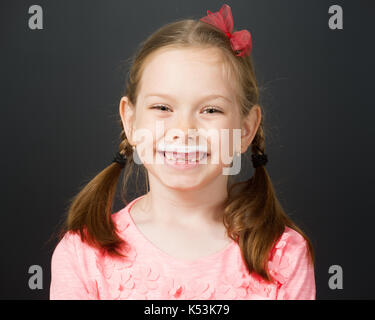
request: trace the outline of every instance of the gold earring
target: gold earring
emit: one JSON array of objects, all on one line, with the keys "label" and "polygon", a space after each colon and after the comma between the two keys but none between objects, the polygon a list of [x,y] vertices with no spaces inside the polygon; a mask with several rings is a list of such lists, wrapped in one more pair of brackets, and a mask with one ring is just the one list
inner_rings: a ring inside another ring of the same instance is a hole
[{"label": "gold earring", "polygon": [[133,151],[134,153],[136,146],[135,145],[132,146]]}]

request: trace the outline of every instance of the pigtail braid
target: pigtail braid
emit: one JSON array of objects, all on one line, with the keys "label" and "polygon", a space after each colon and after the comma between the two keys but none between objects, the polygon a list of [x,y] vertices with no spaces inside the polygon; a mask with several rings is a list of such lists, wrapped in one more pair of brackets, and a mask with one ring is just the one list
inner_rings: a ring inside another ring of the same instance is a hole
[{"label": "pigtail braid", "polygon": [[[250,273],[254,271],[267,281],[272,281],[267,264],[269,260],[272,249],[276,241],[283,233],[286,225],[299,232],[306,239],[313,259],[313,250],[310,241],[302,231],[292,221],[286,214],[278,200],[272,183],[265,167],[262,165],[255,168],[253,176],[249,180],[236,183],[230,186],[226,206],[224,217],[224,224],[227,229],[228,236],[237,241],[241,249],[242,256],[249,272]],[[261,123],[251,145],[251,150],[252,154],[260,155],[265,154],[265,138],[262,120]]]}]

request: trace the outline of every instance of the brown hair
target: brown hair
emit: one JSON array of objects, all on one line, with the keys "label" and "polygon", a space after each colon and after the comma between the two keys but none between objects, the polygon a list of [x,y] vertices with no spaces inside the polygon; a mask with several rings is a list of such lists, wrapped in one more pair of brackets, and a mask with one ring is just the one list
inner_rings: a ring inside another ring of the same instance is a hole
[{"label": "brown hair", "polygon": [[[293,223],[283,210],[277,198],[270,178],[264,166],[256,167],[253,177],[248,180],[228,185],[228,197],[224,203],[224,215],[223,222],[227,230],[228,236],[238,243],[249,273],[254,272],[258,274],[267,281],[272,281],[267,266],[269,255],[277,239],[283,234],[285,225],[300,233],[306,241],[311,261],[314,264],[314,254],[312,243],[302,230]],[[170,23],[160,28],[143,42],[132,59],[126,82],[125,94],[135,107],[139,89],[139,85],[143,70],[147,59],[159,49],[166,48],[218,48],[222,54],[223,60],[235,85],[242,116],[246,116],[254,105],[259,105],[259,89],[256,80],[251,56],[237,57],[233,51],[226,34],[206,23],[190,19],[184,19]],[[61,230],[59,240],[68,231],[76,232],[80,234],[82,240],[95,247],[103,250],[113,256],[125,257],[121,252],[121,247],[128,244],[119,236],[111,217],[111,212],[118,179],[122,171],[121,166],[117,163],[112,163],[97,175],[72,199],[64,225]],[[124,171],[121,193],[123,202],[128,204],[123,194],[133,169],[134,164],[132,148],[129,143],[122,126],[121,139],[119,151],[128,158]],[[262,118],[261,122],[251,145],[251,154],[265,154],[265,137]]]}]

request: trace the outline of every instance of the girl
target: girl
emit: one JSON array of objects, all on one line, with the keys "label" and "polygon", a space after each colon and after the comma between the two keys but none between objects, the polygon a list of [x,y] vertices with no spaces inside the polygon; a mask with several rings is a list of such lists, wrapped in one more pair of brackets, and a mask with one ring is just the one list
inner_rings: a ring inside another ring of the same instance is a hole
[{"label": "girl", "polygon": [[[61,231],[59,242],[52,255],[50,299],[315,299],[314,256],[311,242],[284,212],[277,198],[265,166],[267,160],[261,108],[259,104],[259,93],[250,52],[252,47],[251,36],[247,29],[232,33],[233,23],[230,7],[224,4],[219,12],[211,13],[198,21],[188,19],[171,23],[158,30],[145,41],[134,58],[126,84],[126,96],[122,97],[119,107],[122,129],[119,151],[111,164],[84,187],[72,201],[65,224]],[[124,167],[122,196],[133,168],[137,164],[145,170],[147,192],[129,203],[123,198],[125,207],[112,215],[111,209],[117,181]],[[231,174],[224,174],[222,170],[235,167],[239,157],[251,150],[254,175],[247,181],[231,183]],[[211,137],[207,132],[220,132],[230,132],[227,140],[221,134]],[[231,149],[229,164],[221,155]],[[241,136],[234,142],[235,130],[240,130]],[[145,133],[145,139],[139,139],[140,133]]]}]

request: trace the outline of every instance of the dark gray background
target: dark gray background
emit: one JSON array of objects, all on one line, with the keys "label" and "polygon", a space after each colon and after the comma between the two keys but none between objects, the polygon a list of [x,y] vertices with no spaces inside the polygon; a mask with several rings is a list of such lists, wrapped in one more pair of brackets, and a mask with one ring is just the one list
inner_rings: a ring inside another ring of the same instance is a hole
[{"label": "dark gray background", "polygon": [[[374,260],[373,251],[374,221],[373,171],[374,155],[374,21],[375,3],[371,1],[303,1],[299,0],[249,1],[83,1],[0,1],[0,38],[1,138],[1,190],[2,194],[0,294],[1,299],[49,299],[50,261],[54,243],[46,243],[65,211],[68,199],[86,182],[110,163],[119,143],[118,104],[123,92],[125,72],[121,62],[131,56],[140,41],[164,24],[179,18],[198,19],[206,14],[206,10],[218,11],[224,2],[231,6],[236,30],[249,29],[253,37],[253,55],[258,79],[261,86],[267,131],[266,150],[270,160],[267,167],[284,208],[312,240],[316,251],[316,269],[317,299],[374,298]],[[331,31],[328,27],[328,7],[334,4],[341,5],[344,11],[344,30]],[[41,5],[44,11],[44,30],[28,29],[28,7],[34,4]],[[31,290],[28,286],[28,267],[36,263],[44,269],[43,290]],[[328,288],[329,266],[337,264],[343,268],[343,290],[332,290]],[[241,177],[248,178],[253,171],[248,163]],[[132,188],[129,193],[130,200],[138,194]],[[123,207],[117,198],[114,210]]]}]

